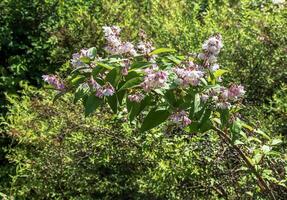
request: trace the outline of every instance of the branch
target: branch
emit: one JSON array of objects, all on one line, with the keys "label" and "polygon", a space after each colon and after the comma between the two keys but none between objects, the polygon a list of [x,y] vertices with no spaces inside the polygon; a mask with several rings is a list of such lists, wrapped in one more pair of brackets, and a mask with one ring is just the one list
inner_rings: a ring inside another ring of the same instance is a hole
[{"label": "branch", "polygon": [[230,145],[237,151],[248,167],[256,177],[259,186],[262,191],[267,190],[272,199],[276,200],[276,199],[272,191],[269,187],[265,180],[263,178],[258,172],[255,167],[250,161],[250,159],[237,145],[234,145],[231,139],[228,135],[228,134],[223,131],[217,127],[215,126],[213,126],[213,130],[215,130],[224,141],[226,144]]}]

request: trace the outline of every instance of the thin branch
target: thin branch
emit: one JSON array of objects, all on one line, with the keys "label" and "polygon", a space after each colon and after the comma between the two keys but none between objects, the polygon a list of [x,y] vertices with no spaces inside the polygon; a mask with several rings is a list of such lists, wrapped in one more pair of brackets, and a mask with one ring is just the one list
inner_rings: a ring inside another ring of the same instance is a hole
[{"label": "thin branch", "polygon": [[272,191],[269,187],[265,180],[263,178],[258,172],[255,167],[250,161],[250,159],[237,145],[234,145],[231,139],[228,135],[228,134],[223,131],[217,127],[213,126],[213,130],[215,130],[224,141],[226,144],[230,145],[237,151],[248,167],[256,177],[260,188],[262,191],[267,190],[270,195],[272,198],[272,199],[276,200],[276,199]]}]

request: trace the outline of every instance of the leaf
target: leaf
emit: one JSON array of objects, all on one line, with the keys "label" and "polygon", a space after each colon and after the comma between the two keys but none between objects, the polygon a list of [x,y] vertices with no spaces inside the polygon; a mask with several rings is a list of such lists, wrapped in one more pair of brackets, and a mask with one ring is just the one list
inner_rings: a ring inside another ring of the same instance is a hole
[{"label": "leaf", "polygon": [[216,70],[214,73],[214,77],[217,78],[223,75],[223,74],[228,72],[228,70],[220,69]]},{"label": "leaf", "polygon": [[166,110],[151,110],[147,116],[145,118],[141,127],[141,132],[143,132],[151,129],[159,125],[165,121],[169,117],[170,113]]},{"label": "leaf", "polygon": [[84,102],[85,112],[85,116],[87,116],[94,112],[101,104],[102,103],[102,99],[99,98],[94,95],[95,94],[90,94],[86,100]]},{"label": "leaf", "polygon": [[174,92],[174,90],[168,90],[164,95],[164,96],[167,101],[171,106],[176,107],[176,98]]},{"label": "leaf", "polygon": [[236,133],[234,134],[239,134],[241,130],[242,127],[241,122],[240,120],[236,120],[235,123],[234,121],[231,127],[231,132]]},{"label": "leaf", "polygon": [[271,151],[271,147],[266,145],[263,145],[261,148],[261,149],[263,152],[265,154]]},{"label": "leaf", "polygon": [[98,66],[97,66],[93,68],[92,72],[93,78],[97,78],[97,75],[104,69]]},{"label": "leaf", "polygon": [[115,68],[104,63],[99,62],[95,63],[98,65],[96,66],[99,66],[109,70],[113,70],[111,69]]},{"label": "leaf", "polygon": [[262,131],[263,130],[257,129],[255,129],[254,132],[259,134],[265,138],[266,139],[271,140],[270,136]]},{"label": "leaf", "polygon": [[108,73],[106,77],[106,81],[110,82],[113,87],[114,85],[115,89],[120,79],[120,75],[119,68],[115,68],[113,69]]},{"label": "leaf", "polygon": [[274,146],[275,146],[282,143],[282,140],[280,139],[273,139],[271,145]]},{"label": "leaf", "polygon": [[158,54],[163,53],[175,52],[176,50],[175,49],[167,48],[159,48],[154,50],[148,55],[154,55]]},{"label": "leaf", "polygon": [[141,77],[137,77],[133,78],[129,80],[125,83],[123,85],[119,90],[120,91],[126,89],[134,88],[135,87],[139,85],[143,80],[143,78]]},{"label": "leaf", "polygon": [[84,86],[80,85],[75,92],[74,97],[74,103],[75,103],[79,100],[81,99],[88,93],[89,89],[90,88],[84,88],[82,87]]},{"label": "leaf", "polygon": [[200,96],[197,92],[197,94],[195,94],[194,99],[194,113],[197,113],[200,109]]},{"label": "leaf", "polygon": [[118,91],[116,95],[117,95],[119,105],[122,105],[122,103],[126,93],[126,91]]},{"label": "leaf", "polygon": [[243,142],[239,140],[235,140],[234,143],[234,145],[243,145],[244,143]]},{"label": "leaf", "polygon": [[81,56],[80,61],[86,64],[89,64],[91,60],[90,59],[89,57],[82,57]]},{"label": "leaf", "polygon": [[233,142],[238,139],[239,136],[242,128],[241,121],[239,120],[237,120],[233,122],[230,129],[231,133],[231,138]]},{"label": "leaf", "polygon": [[86,78],[85,76],[81,75],[77,76],[76,76],[70,81],[72,85],[77,85],[84,82]]},{"label": "leaf", "polygon": [[94,58],[97,54],[97,49],[94,47],[92,47],[88,49],[88,55],[89,57],[93,57]]},{"label": "leaf", "polygon": [[151,66],[152,64],[148,62],[136,62],[132,64],[131,67],[132,71],[134,69],[145,68]]},{"label": "leaf", "polygon": [[114,95],[107,97],[107,101],[110,107],[114,113],[117,113],[118,107],[118,101],[117,96],[115,93]]},{"label": "leaf", "polygon": [[177,64],[180,64],[182,61],[176,57],[172,55],[168,55],[170,56],[167,56],[167,60],[168,59]]},{"label": "leaf", "polygon": [[220,116],[221,124],[223,127],[227,125],[228,123],[229,117],[229,113],[228,109],[225,109],[220,111]]},{"label": "leaf", "polygon": [[188,126],[189,128],[189,132],[193,133],[194,132],[198,132],[199,128],[199,122],[195,122],[197,121],[193,122]]},{"label": "leaf", "polygon": [[249,125],[245,123],[242,123],[242,127],[248,129],[249,131],[253,131],[254,129]]},{"label": "leaf", "polygon": [[136,117],[137,117],[141,110],[140,111],[141,105],[142,104],[134,102],[130,102],[129,115],[129,119],[131,123]]},{"label": "leaf", "polygon": [[151,99],[150,96],[146,96],[140,103],[132,102],[128,100],[128,97],[127,100],[127,108],[129,112],[129,120],[132,121],[133,121],[135,117],[137,117],[145,108],[150,102]]},{"label": "leaf", "polygon": [[207,119],[209,120],[207,120],[202,124],[200,124],[199,128],[200,132],[204,133],[205,132],[212,129],[213,125],[211,121],[212,120]]}]

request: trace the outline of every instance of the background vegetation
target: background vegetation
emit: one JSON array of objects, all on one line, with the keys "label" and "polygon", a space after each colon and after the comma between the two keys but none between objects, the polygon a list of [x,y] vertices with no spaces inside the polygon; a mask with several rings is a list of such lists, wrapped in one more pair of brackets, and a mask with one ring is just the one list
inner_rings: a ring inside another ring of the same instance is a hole
[{"label": "background vegetation", "polygon": [[[114,24],[123,28],[123,36],[131,41],[136,38],[142,28],[158,47],[171,47],[183,52],[194,52],[201,48],[201,44],[210,34],[219,33],[223,35],[224,47],[220,57],[221,67],[229,70],[229,80],[243,84],[247,91],[245,107],[240,113],[253,125],[260,128],[271,135],[283,135],[283,142],[279,149],[284,154],[287,112],[286,80],[287,56],[287,13],[286,4],[275,4],[270,0],[191,0],[143,0],[139,1],[125,0],[72,0],[68,1],[48,0],[2,0],[0,5],[0,101],[2,117],[1,123],[0,180],[0,192],[17,197],[29,199],[43,199],[47,198],[74,199],[119,199],[124,198],[153,199],[192,199],[208,197],[216,199],[227,196],[232,199],[241,198],[263,198],[254,186],[254,180],[243,172],[230,170],[239,163],[233,160],[234,152],[224,151],[225,147],[213,135],[197,136],[187,139],[185,135],[177,134],[171,138],[157,129],[146,135],[140,135],[129,128],[128,124],[120,122],[107,112],[98,113],[91,118],[84,118],[81,114],[81,106],[72,106],[68,96],[64,105],[52,104],[51,94],[42,92],[41,75],[56,71],[63,74],[70,70],[68,64],[71,54],[84,47],[96,46],[99,50],[104,44],[101,26]],[[287,195],[283,188],[273,188],[278,194]],[[284,160],[278,159],[275,163],[284,168]]]}]

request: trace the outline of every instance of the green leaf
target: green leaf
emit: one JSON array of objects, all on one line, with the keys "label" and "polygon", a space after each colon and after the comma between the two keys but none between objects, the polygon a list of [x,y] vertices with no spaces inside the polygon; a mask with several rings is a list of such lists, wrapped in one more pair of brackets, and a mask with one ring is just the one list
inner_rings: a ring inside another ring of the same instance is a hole
[{"label": "green leaf", "polygon": [[239,140],[235,140],[234,143],[234,145],[243,145],[244,143],[243,142]]},{"label": "green leaf", "polygon": [[80,61],[86,64],[89,64],[91,60],[90,59],[89,57],[82,57],[81,56]]},{"label": "green leaf", "polygon": [[107,101],[110,107],[115,114],[117,113],[118,107],[118,101],[117,96],[115,93],[114,95],[107,97]]},{"label": "green leaf", "polygon": [[200,126],[199,122],[195,121],[196,122],[192,122],[188,127],[189,127],[189,131],[192,133],[200,131],[199,130],[199,124]]},{"label": "green leaf", "polygon": [[265,154],[271,151],[271,147],[266,145],[263,145],[261,148],[261,149],[263,152]]},{"label": "green leaf", "polygon": [[108,65],[104,63],[99,62],[95,63],[98,64],[96,65],[106,69],[111,70],[115,67],[113,67]]},{"label": "green leaf", "polygon": [[72,85],[77,85],[81,83],[85,82],[86,77],[82,75],[78,75],[78,76],[73,77],[70,82],[71,82]]},{"label": "green leaf", "polygon": [[147,105],[149,105],[150,101],[151,101],[151,97],[150,96],[146,96],[140,103],[134,102],[129,101],[127,97],[127,107],[129,114],[129,120],[132,121],[144,110]]},{"label": "green leaf", "polygon": [[233,142],[238,139],[239,136],[242,128],[242,125],[240,120],[237,120],[232,123],[234,124],[232,124],[230,129],[231,133],[231,138]]},{"label": "green leaf", "polygon": [[167,101],[171,106],[176,107],[177,103],[176,105],[176,98],[174,92],[174,90],[168,90],[164,95],[164,96]]},{"label": "green leaf", "polygon": [[122,90],[124,91],[118,91],[117,94],[118,101],[119,105],[122,105],[122,103],[126,93],[126,91]]},{"label": "green leaf", "polygon": [[203,123],[201,123],[199,127],[199,131],[203,133],[212,129],[213,125],[211,121],[212,120],[207,119],[209,120],[207,120]]},{"label": "green leaf", "polygon": [[94,95],[96,94],[90,94],[84,102],[85,112],[85,116],[87,116],[94,112],[101,104],[102,103],[102,99],[99,98]]},{"label": "green leaf", "polygon": [[117,88],[117,85],[120,79],[120,73],[119,68],[115,68],[113,69],[108,73],[106,77],[106,81],[110,82],[112,86],[115,86],[113,87]]},{"label": "green leaf", "polygon": [[132,64],[131,67],[132,71],[134,69],[145,68],[151,66],[152,64],[148,62],[136,62]]},{"label": "green leaf", "polygon": [[163,53],[175,52],[176,50],[175,49],[167,48],[159,48],[154,50],[149,54],[152,55]]},{"label": "green leaf", "polygon": [[271,145],[274,146],[275,146],[282,143],[282,140],[280,139],[273,139]]},{"label": "green leaf", "polygon": [[223,74],[228,72],[228,70],[220,69],[216,70],[214,73],[214,77],[217,78],[223,75]]},{"label": "green leaf", "polygon": [[125,83],[123,85],[119,90],[119,91],[127,89],[133,88],[139,85],[143,80],[143,78],[141,77],[136,77],[134,78],[133,78],[129,80]]},{"label": "green leaf", "polygon": [[197,92],[197,94],[195,94],[194,99],[194,113],[197,113],[200,109],[200,96]]},{"label": "green leaf", "polygon": [[229,110],[227,109],[223,109],[225,110],[220,110],[220,118],[222,127],[226,126],[228,124],[229,116]]},{"label": "green leaf", "polygon": [[151,110],[144,120],[142,125],[141,127],[141,131],[143,132],[151,129],[159,125],[165,121],[169,117],[170,113],[166,110]]},{"label": "green leaf", "polygon": [[97,65],[94,69],[93,67],[92,74],[95,80],[96,77],[97,79],[98,74],[104,69],[98,66]]},{"label": "green leaf", "polygon": [[74,102],[75,104],[78,100],[82,99],[86,94],[87,96],[87,94],[89,90],[89,88],[84,88],[80,85],[75,92],[74,97]]},{"label": "green leaf", "polygon": [[88,55],[89,57],[93,57],[94,58],[97,54],[97,49],[94,47],[92,47],[88,49]]}]

